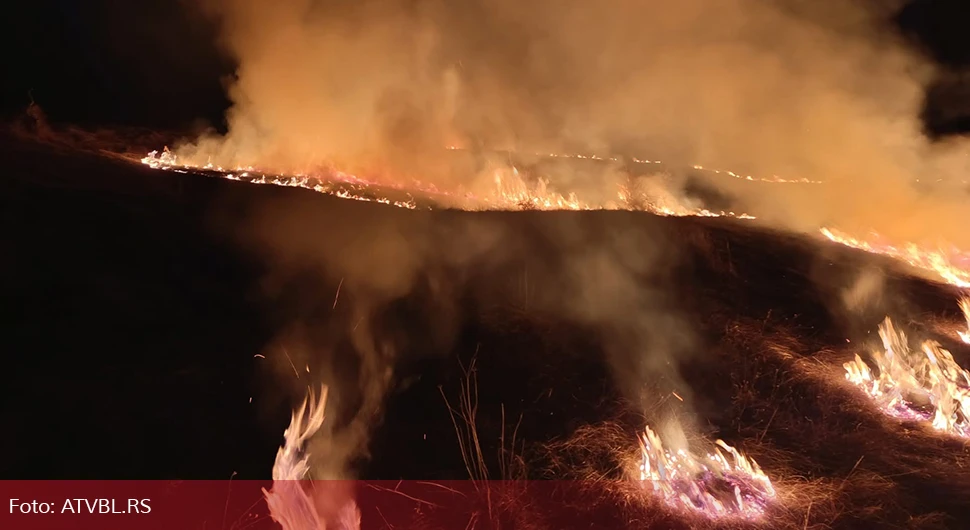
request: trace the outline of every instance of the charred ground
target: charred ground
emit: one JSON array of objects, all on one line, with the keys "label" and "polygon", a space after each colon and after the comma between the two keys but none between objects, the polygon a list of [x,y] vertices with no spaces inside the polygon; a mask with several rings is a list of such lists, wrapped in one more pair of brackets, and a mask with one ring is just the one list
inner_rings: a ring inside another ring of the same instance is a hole
[{"label": "charred ground", "polygon": [[[357,464],[363,478],[460,479],[467,475],[444,398],[455,404],[466,370],[474,363],[479,390],[478,431],[490,477],[501,478],[500,459],[517,424],[515,449],[531,478],[618,477],[616,454],[636,449],[636,436],[644,421],[641,405],[624,398],[606,361],[606,345],[616,330],[563,317],[540,303],[544,292],[562,287],[549,273],[562,259],[548,233],[574,226],[590,241],[629,231],[672,251],[670,267],[642,278],[644,289],[665,288],[697,334],[697,354],[676,360],[689,393],[681,405],[662,395],[652,405],[679,407],[698,416],[701,433],[722,438],[753,456],[791,497],[773,517],[781,528],[958,528],[970,505],[970,454],[965,444],[881,416],[854,388],[841,382],[841,368],[887,313],[944,343],[966,367],[968,349],[933,330],[932,323],[960,320],[952,290],[905,275],[888,262],[869,255],[720,219],[662,218],[631,212],[415,212],[310,193],[153,170],[128,162],[7,138],[2,143],[3,258],[0,285],[8,312],[3,324],[6,396],[3,478],[194,478],[266,478],[292,406],[312,379],[299,365],[287,374],[269,366],[295,321],[310,340],[352,359],[354,346],[342,337],[353,318],[337,294],[341,280],[298,265],[279,275],[279,264],[239,238],[267,202],[305,213],[291,229],[330,252],[359,252],[369,246],[354,239],[392,230],[406,238],[432,226],[432,244],[447,249],[457,235],[434,227],[482,224],[516,233],[504,255],[462,267],[452,263],[418,274],[409,291],[379,306],[376,331],[396,345],[397,376],[370,443],[371,455]],[[885,273],[884,296],[850,317],[837,300],[865,268]],[[666,526],[691,525],[675,516],[651,512],[637,517]],[[352,362],[343,368],[351,378],[361,369]],[[358,403],[350,398],[340,406],[351,411]],[[443,284],[451,302],[440,302]]]}]

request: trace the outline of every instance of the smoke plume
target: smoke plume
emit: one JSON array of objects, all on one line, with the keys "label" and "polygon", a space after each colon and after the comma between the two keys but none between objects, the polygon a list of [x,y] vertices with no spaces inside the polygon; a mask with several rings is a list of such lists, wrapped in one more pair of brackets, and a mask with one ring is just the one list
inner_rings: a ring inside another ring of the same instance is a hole
[{"label": "smoke plume", "polygon": [[[930,242],[939,238],[970,247],[962,223],[967,215],[956,192],[967,166],[963,145],[929,143],[919,120],[925,84],[933,69],[899,42],[887,28],[897,2],[802,2],[795,0],[689,0],[685,2],[519,0],[394,0],[355,2],[344,0],[208,0],[206,9],[221,20],[224,44],[239,62],[237,75],[230,85],[229,135],[204,137],[180,150],[182,157],[229,167],[254,165],[294,173],[330,165],[399,182],[414,178],[440,186],[472,186],[483,177],[452,165],[441,147],[452,145],[535,152],[652,153],[667,160],[721,167],[749,173],[826,181],[821,187],[733,189],[741,205],[772,225],[813,232],[823,224],[849,231],[876,230],[891,238]],[[570,185],[588,192],[615,184],[600,171]]]}]

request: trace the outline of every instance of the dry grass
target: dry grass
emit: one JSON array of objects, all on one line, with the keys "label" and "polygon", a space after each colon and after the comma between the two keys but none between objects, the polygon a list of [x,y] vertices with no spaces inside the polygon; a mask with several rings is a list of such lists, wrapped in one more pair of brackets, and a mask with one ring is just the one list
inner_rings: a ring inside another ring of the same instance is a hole
[{"label": "dry grass", "polygon": [[[488,468],[478,433],[478,399],[477,352],[467,367],[459,363],[464,376],[461,385],[457,408],[452,406],[441,386],[439,390],[449,411],[449,416],[454,427],[462,456],[470,479],[477,483],[486,483],[490,480]],[[523,419],[521,415],[507,436],[506,430],[508,426],[505,414],[505,406],[501,403],[501,428],[499,452],[496,459],[499,472],[499,480],[519,480],[525,478],[525,462],[519,449],[521,441],[516,438]]]},{"label": "dry grass", "polygon": [[478,420],[479,403],[478,398],[477,349],[468,366],[459,363],[463,374],[457,405],[453,406],[442,387],[438,388],[448,409],[467,472],[477,495],[475,499],[464,499],[470,506],[465,505],[471,515],[466,529],[479,528],[498,528],[503,526],[502,522],[515,522],[513,528],[542,528],[534,524],[535,515],[522,506],[522,490],[525,486],[526,470],[522,452],[524,448],[518,438],[518,431],[522,421],[522,415],[507,434],[507,424],[504,404],[500,404],[501,430],[499,438],[499,450],[494,462],[499,474],[497,482],[490,477],[488,460],[485,455],[479,435]]}]

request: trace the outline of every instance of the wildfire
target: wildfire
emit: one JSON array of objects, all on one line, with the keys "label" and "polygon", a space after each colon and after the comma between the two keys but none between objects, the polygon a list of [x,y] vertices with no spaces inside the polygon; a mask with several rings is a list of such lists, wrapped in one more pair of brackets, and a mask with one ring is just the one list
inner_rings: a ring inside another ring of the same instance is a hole
[{"label": "wildfire", "polygon": [[[311,392],[292,416],[290,425],[284,432],[284,445],[279,448],[273,469],[273,486],[271,491],[263,491],[272,518],[286,530],[302,530],[328,528],[328,522],[337,524],[336,528],[347,530],[356,530],[360,528],[360,512],[354,500],[338,489],[333,490],[337,499],[335,513],[319,513],[317,500],[309,495],[302,482],[309,474],[308,456],[305,452],[305,444],[321,427],[325,418],[324,411],[327,398],[327,387],[323,387],[317,399]],[[317,496],[326,491],[319,487],[312,489]]]},{"label": "wildfire", "polygon": [[[700,165],[692,165],[695,170],[712,172],[716,174],[725,174],[734,178],[742,180],[775,183],[808,184],[821,184],[822,182],[805,178],[793,179],[784,178],[774,175],[768,178],[758,177],[754,177],[750,175],[741,175],[732,171],[715,169],[708,168]],[[593,154],[592,155],[560,153],[542,153],[536,152],[532,155],[540,157],[559,158],[602,161],[623,162],[624,160],[619,157],[605,157]],[[629,159],[638,164],[662,164],[662,161],[639,158],[634,156]],[[454,150],[461,150],[461,148],[456,146],[448,146],[447,149]]]},{"label": "wildfire", "polygon": [[[559,193],[549,188],[549,179],[541,178],[534,184],[526,183],[515,166],[494,169],[492,173],[493,189],[484,193],[473,194],[466,191],[444,191],[432,186],[416,182],[409,187],[400,186],[392,187],[382,183],[372,182],[344,172],[331,170],[324,175],[273,175],[251,167],[226,168],[208,163],[201,166],[185,162],[166,148],[161,152],[153,151],[140,161],[151,168],[186,172],[191,171],[248,183],[298,187],[347,199],[375,202],[411,209],[420,207],[412,192],[427,200],[428,207],[457,207],[468,210],[641,210],[664,216],[732,217],[739,219],[755,219],[751,215],[726,211],[717,212],[706,209],[687,206],[673,196],[640,196],[625,186],[617,189],[615,201],[590,201],[582,199],[574,193]],[[374,194],[381,188],[395,191],[408,195],[407,200],[397,200]],[[604,159],[595,156],[573,155],[569,158]],[[550,153],[550,157],[567,157]]]},{"label": "wildfire", "polygon": [[718,174],[725,174],[734,178],[742,180],[772,183],[809,184],[822,184],[822,181],[812,180],[806,178],[794,179],[788,179],[776,176],[768,177],[770,178],[757,178],[750,175],[741,175],[729,170],[722,170],[706,168],[699,165],[694,165],[693,168],[697,170],[709,171]]},{"label": "wildfire", "polygon": [[[622,185],[615,191],[615,200],[590,201],[571,193],[560,193],[550,188],[548,179],[541,178],[535,183],[526,183],[515,166],[495,168],[492,175],[493,188],[475,194],[464,190],[447,191],[417,181],[409,186],[392,186],[367,180],[345,172],[330,170],[320,175],[276,175],[250,167],[225,168],[208,163],[200,165],[184,161],[166,148],[162,152],[154,151],[141,159],[142,163],[156,169],[199,173],[243,182],[302,188],[347,199],[380,203],[408,209],[447,207],[475,210],[638,210],[664,216],[728,217],[747,220],[756,219],[752,215],[730,211],[714,211],[688,204],[657,186],[646,193]],[[856,238],[831,227],[822,227],[819,232],[829,240],[849,247],[892,258],[915,268],[932,273],[948,284],[963,288],[970,288],[970,254],[955,248],[926,248],[913,243],[893,244],[883,241],[875,232],[866,239]],[[808,179],[758,178],[729,171],[693,166],[697,170],[707,171],[749,181],[800,184],[822,184]],[[535,153],[547,157],[622,162],[620,158],[577,154]],[[660,161],[632,158],[635,163],[660,165]]]},{"label": "wildfire", "polygon": [[819,231],[831,241],[853,248],[876,254],[884,255],[903,262],[915,268],[934,273],[946,283],[962,288],[970,288],[970,255],[961,252],[957,249],[951,249],[947,251],[943,249],[927,249],[912,243],[899,245],[877,242],[880,238],[877,234],[872,234],[872,240],[868,241],[855,238],[831,228],[823,228]]},{"label": "wildfire", "polygon": [[857,353],[854,360],[844,364],[847,379],[865,391],[890,415],[907,420],[928,421],[939,431],[964,437],[970,437],[970,372],[960,367],[949,352],[938,343],[931,340],[924,341],[919,350],[911,349],[905,334],[896,331],[888,316],[878,328],[884,351],[872,351],[871,356],[876,375]]},{"label": "wildfire", "polygon": [[767,504],[775,495],[775,491],[769,479],[755,462],[721,440],[717,440],[714,452],[703,457],[698,457],[684,450],[672,451],[664,448],[658,435],[647,426],[641,437],[642,464],[640,468],[641,480],[650,482],[655,492],[659,493],[668,504],[677,508],[699,512],[710,517],[733,516],[752,518],[762,515]]}]

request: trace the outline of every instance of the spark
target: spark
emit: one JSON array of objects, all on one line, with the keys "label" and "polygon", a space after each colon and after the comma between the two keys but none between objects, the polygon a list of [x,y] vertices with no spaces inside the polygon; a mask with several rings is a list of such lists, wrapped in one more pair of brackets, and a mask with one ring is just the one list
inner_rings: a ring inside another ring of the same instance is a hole
[{"label": "spark", "polygon": [[332,309],[335,309],[337,302],[339,298],[340,292],[344,279],[342,277],[340,281],[338,284],[336,291],[335,298],[333,304]]},{"label": "spark", "polygon": [[[303,188],[345,199],[373,202],[409,209],[420,208],[411,192],[416,192],[433,204],[452,206],[459,205],[463,210],[641,210],[664,216],[730,217],[747,220],[756,219],[752,215],[730,211],[717,211],[685,205],[673,196],[651,197],[622,187],[616,191],[617,201],[587,201],[572,193],[560,193],[551,189],[549,179],[540,176],[534,184],[527,183],[514,165],[494,169],[491,176],[494,188],[478,194],[460,190],[445,191],[431,185],[414,181],[409,185],[391,185],[375,182],[344,172],[332,169],[318,175],[276,175],[262,172],[252,167],[223,168],[207,161],[203,166],[180,159],[176,154],[165,148],[162,152],[152,151],[140,162],[154,169],[171,170],[188,170],[241,182]],[[378,189],[383,189],[407,194],[409,198],[402,201],[379,195]],[[617,159],[583,155],[552,155],[547,156],[601,160]]]}]

